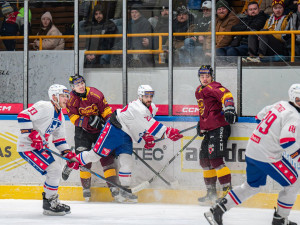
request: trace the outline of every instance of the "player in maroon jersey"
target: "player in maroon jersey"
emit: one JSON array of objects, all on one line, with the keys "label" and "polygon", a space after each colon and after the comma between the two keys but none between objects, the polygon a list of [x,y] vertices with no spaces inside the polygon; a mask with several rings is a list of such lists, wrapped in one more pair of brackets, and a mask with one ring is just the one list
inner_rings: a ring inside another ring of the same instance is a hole
[{"label": "player in maroon jersey", "polygon": [[[104,124],[109,119],[112,112],[110,107],[101,91],[93,87],[86,87],[85,80],[82,76],[76,74],[76,75],[70,77],[69,81],[72,91],[70,95],[70,99],[67,104],[67,110],[70,120],[75,126],[75,152],[78,154],[83,151],[89,151],[97,140]],[[119,182],[114,161],[114,156],[113,154],[109,156],[101,158],[100,162],[103,168],[104,176],[111,181],[117,183]],[[91,173],[84,171],[80,171],[80,176],[83,189],[83,196],[87,201],[91,196],[90,188],[91,186]],[[110,188],[113,197],[118,201],[119,192],[116,187],[111,187],[111,185],[107,183]],[[62,175],[64,180],[68,179],[71,170],[66,165]],[[93,163],[89,163],[84,167],[90,169]]]},{"label": "player in maroon jersey", "polygon": [[202,142],[199,156],[200,164],[203,169],[203,175],[206,187],[207,187],[207,193],[205,196],[198,198],[198,202],[208,202],[217,200],[216,183],[218,180],[222,187],[224,196],[231,188],[231,174],[223,159],[226,153],[227,142],[231,132],[230,124],[235,123],[237,118],[234,105],[233,97],[230,91],[214,80],[213,69],[208,65],[202,65],[198,71],[198,75],[200,80],[200,84],[197,88],[195,94],[199,109],[199,117],[200,117],[197,128],[197,132],[200,137],[204,137]]}]

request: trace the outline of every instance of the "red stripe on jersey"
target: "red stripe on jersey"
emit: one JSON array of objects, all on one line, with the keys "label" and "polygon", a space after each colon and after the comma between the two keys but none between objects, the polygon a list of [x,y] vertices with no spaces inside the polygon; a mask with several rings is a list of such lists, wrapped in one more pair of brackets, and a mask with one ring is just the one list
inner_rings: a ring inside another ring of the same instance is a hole
[{"label": "red stripe on jersey", "polygon": [[54,140],[53,143],[57,143],[63,141],[65,141],[65,138],[61,138],[61,139]]},{"label": "red stripe on jersey", "polygon": [[289,138],[284,138],[280,139],[280,144],[286,143],[289,142],[295,142],[296,140],[296,139],[292,137],[287,137]]},{"label": "red stripe on jersey", "polygon": [[17,118],[23,118],[29,120],[30,120],[30,116],[26,114],[21,113],[19,114],[18,114]]},{"label": "red stripe on jersey", "polygon": [[228,193],[229,195],[235,203],[236,205],[240,205],[239,204],[234,197],[229,191]]},{"label": "red stripe on jersey", "polygon": [[291,182],[291,184],[295,183],[297,179],[297,176],[296,178],[291,170],[290,172],[290,169],[280,161],[279,161],[275,163],[271,163],[282,173],[282,175],[285,177]]},{"label": "red stripe on jersey", "polygon": [[28,156],[37,166],[44,170],[48,167],[47,164],[46,164],[41,160],[34,154],[32,153],[34,152],[28,151],[23,153]]},{"label": "red stripe on jersey", "polygon": [[101,133],[101,134],[98,139],[93,149],[97,154],[98,152],[100,147],[102,143],[105,139],[105,136],[108,135],[108,132],[110,128],[111,124],[109,123],[107,123],[104,129]]},{"label": "red stripe on jersey", "polygon": [[150,113],[152,114],[153,110],[151,105],[150,104],[149,109]]},{"label": "red stripe on jersey", "polygon": [[157,120],[148,130],[149,133],[151,134],[156,128],[159,124],[159,123]]}]

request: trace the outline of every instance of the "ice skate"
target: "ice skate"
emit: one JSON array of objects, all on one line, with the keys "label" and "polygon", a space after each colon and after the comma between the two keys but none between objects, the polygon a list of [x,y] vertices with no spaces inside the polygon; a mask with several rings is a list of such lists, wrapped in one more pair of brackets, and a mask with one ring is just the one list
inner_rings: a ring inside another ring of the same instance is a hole
[{"label": "ice skate", "polygon": [[213,205],[217,199],[217,196],[216,187],[212,187],[214,188],[208,188],[207,191],[206,195],[202,197],[199,197],[198,200],[199,204],[202,205]]},{"label": "ice skate", "polygon": [[66,164],[63,169],[62,174],[62,178],[65,182],[69,177],[69,176],[73,169],[70,168],[66,165],[68,164]]},{"label": "ice skate", "polygon": [[275,207],[275,210],[273,218],[272,225],[297,225],[297,223],[293,222],[288,220],[287,217],[281,217],[277,212]]},{"label": "ice skate", "polygon": [[118,196],[118,201],[121,203],[137,203],[138,201],[138,197],[135,195],[131,193],[129,193],[125,191],[120,189],[120,196]]},{"label": "ice skate", "polygon": [[224,198],[220,200],[220,202],[216,204],[211,208],[209,212],[204,213],[204,215],[208,222],[212,225],[222,225],[222,217],[226,210],[225,204],[227,203],[227,199]]},{"label": "ice skate", "polygon": [[84,200],[88,202],[89,201],[91,196],[91,192],[90,189],[83,189],[83,197],[86,199]]},{"label": "ice skate", "polygon": [[70,207],[64,204],[61,204],[58,198],[58,194],[53,195],[48,199],[46,199],[45,194],[45,192],[42,193],[43,197],[43,209],[44,209],[43,213],[44,215],[53,216],[63,216],[70,213]]},{"label": "ice skate", "polygon": [[125,200],[125,198],[121,196],[121,194],[119,190],[119,188],[115,187],[110,187],[110,191],[113,198],[114,199],[113,202],[119,203],[123,203]]}]

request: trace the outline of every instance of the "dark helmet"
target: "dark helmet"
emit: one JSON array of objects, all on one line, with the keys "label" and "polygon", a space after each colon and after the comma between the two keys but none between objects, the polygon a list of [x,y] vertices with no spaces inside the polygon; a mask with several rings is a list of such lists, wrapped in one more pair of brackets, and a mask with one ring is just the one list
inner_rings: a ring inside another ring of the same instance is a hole
[{"label": "dark helmet", "polygon": [[204,65],[200,66],[200,67],[198,71],[198,76],[199,78],[201,74],[210,74],[212,76],[212,80],[214,80],[215,77],[214,76],[213,68],[209,65]]},{"label": "dark helmet", "polygon": [[85,84],[85,80],[83,76],[76,74],[74,76],[70,76],[69,81],[71,87],[75,86],[74,85],[79,83],[83,81]]}]

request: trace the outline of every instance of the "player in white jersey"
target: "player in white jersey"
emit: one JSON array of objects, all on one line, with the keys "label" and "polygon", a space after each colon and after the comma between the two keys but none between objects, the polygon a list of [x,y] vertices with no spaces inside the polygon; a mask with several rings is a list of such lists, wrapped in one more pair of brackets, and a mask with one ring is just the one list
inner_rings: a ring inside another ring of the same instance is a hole
[{"label": "player in white jersey", "polygon": [[269,176],[283,187],[283,190],[279,192],[277,203],[277,211],[275,207],[272,225],[296,225],[296,223],[289,221],[288,217],[297,197],[297,194],[300,188],[300,183],[297,172],[293,166],[287,159],[283,157],[283,153],[289,154],[293,157],[299,155],[300,142],[300,84],[293,84],[289,90],[289,102],[285,101],[280,101],[270,106],[268,106],[258,113],[256,117],[260,122],[250,138],[246,150],[246,159],[247,167],[246,169],[247,181],[240,186],[233,189],[204,215],[211,224],[222,224],[222,215],[231,208],[242,203],[250,197],[260,192],[260,187],[266,184],[267,175]]},{"label": "player in white jersey", "polygon": [[39,101],[29,108],[24,110],[18,114],[18,121],[21,131],[17,145],[17,150],[21,157],[34,167],[37,171],[46,176],[46,179],[44,183],[43,202],[44,215],[65,215],[70,213],[70,207],[59,202],[57,191],[61,175],[62,169],[59,163],[54,158],[52,154],[46,150],[50,135],[52,135],[54,144],[64,157],[71,158],[77,155],[71,152],[70,148],[66,141],[65,134],[65,121],[62,109],[66,108],[66,104],[69,98],[69,91],[64,85],[54,84],[49,89],[48,94],[51,101]]},{"label": "player in white jersey", "polygon": [[[84,165],[88,163],[97,161],[102,157],[106,157],[114,151],[116,156],[119,156],[120,165],[119,174],[119,179],[122,186],[127,187],[131,186],[131,176],[133,160],[132,159],[133,143],[140,143],[143,139],[145,143],[144,147],[149,150],[155,146],[154,137],[161,138],[164,134],[174,142],[183,137],[179,132],[179,130],[171,127],[167,127],[154,119],[157,110],[156,106],[152,103],[154,92],[152,88],[148,85],[141,85],[138,89],[138,94],[139,98],[125,106],[123,109],[119,109],[114,112],[104,126],[94,147],[92,150],[83,152],[77,155],[76,159],[78,160],[80,165]],[[120,190],[125,196],[129,195],[127,192]],[[132,203],[137,198],[131,195]]]}]

